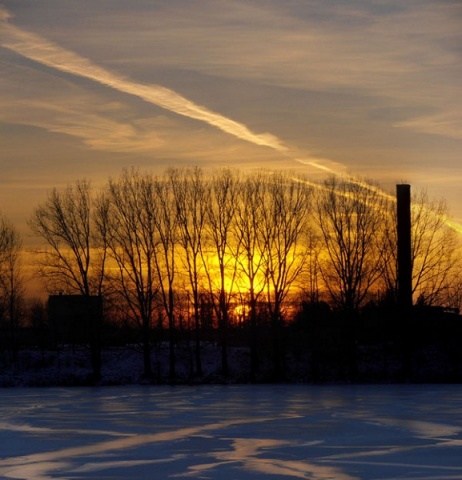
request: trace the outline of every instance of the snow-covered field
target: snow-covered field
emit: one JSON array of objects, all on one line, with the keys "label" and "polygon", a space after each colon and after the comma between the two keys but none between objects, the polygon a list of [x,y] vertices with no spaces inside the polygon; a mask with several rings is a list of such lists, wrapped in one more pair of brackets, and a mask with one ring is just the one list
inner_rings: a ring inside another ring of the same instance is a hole
[{"label": "snow-covered field", "polygon": [[205,386],[126,386],[90,388],[8,388],[0,390],[0,479],[157,479],[180,478],[215,479],[289,479],[293,478],[346,480],[425,479],[462,479],[462,385],[422,386],[391,385],[387,386],[227,385]]},{"label": "snow-covered field", "polygon": [[[31,387],[54,386],[80,386],[93,384],[89,348],[74,348],[69,346],[55,350],[23,349],[18,353],[16,362],[6,361],[0,357],[0,387],[26,386]],[[134,345],[120,348],[105,348],[102,353],[101,385],[121,385],[147,383],[143,376],[143,357],[139,347]],[[186,345],[176,348],[176,382],[188,384],[192,381],[199,383],[215,383],[226,380],[219,375],[221,368],[221,348],[211,343],[202,343],[201,350],[203,374],[200,378],[193,375],[196,367],[192,345]],[[228,359],[231,374],[227,381],[232,383],[249,381],[250,363],[250,349],[235,347],[229,349]],[[169,354],[168,343],[156,347],[151,354],[151,363],[154,376],[153,383],[169,383]],[[263,375],[271,370],[272,364],[267,362],[259,367]],[[307,365],[303,365],[305,371]]]}]

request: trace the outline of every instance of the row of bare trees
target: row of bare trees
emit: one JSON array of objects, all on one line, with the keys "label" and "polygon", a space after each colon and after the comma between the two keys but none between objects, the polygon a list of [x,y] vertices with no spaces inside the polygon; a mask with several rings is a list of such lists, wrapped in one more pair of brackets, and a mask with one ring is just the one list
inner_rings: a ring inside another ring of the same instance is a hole
[{"label": "row of bare trees", "polygon": [[205,302],[213,310],[221,336],[223,372],[227,372],[226,340],[231,310],[238,305],[247,312],[251,332],[252,372],[257,368],[256,348],[257,310],[264,299],[275,327],[282,322],[284,302],[296,281],[300,282],[306,256],[306,238],[310,230],[308,223],[311,191],[304,183],[293,181],[281,174],[265,177],[261,174],[243,178],[237,173],[225,169],[208,179],[199,168],[189,170],[170,169],[162,178],[128,169],[117,179],[111,179],[105,188],[91,202],[89,183],[79,182],[62,192],[53,191],[46,202],[37,208],[30,223],[32,230],[46,240],[47,248],[39,251],[40,271],[50,290],[72,293],[105,295],[119,300],[143,333],[145,375],[150,376],[150,339],[154,314],[162,313],[171,335],[170,371],[173,377],[175,371],[174,330],[185,301],[190,306],[186,314],[191,318],[195,332],[195,362],[197,374],[201,374],[200,338],[202,311]]},{"label": "row of bare trees", "polygon": [[[43,240],[44,247],[35,252],[40,273],[52,293],[61,292],[85,295],[104,295],[138,326],[142,332],[145,375],[152,376],[150,357],[151,330],[155,321],[167,326],[170,337],[170,376],[175,376],[174,330],[187,317],[195,334],[195,365],[198,376],[202,373],[200,342],[205,306],[213,313],[222,344],[222,371],[227,374],[227,332],[233,319],[241,317],[250,328],[251,370],[254,375],[258,366],[257,350],[258,318],[264,308],[274,339],[275,368],[279,369],[281,328],[293,312],[294,301],[300,293],[312,301],[325,300],[351,318],[365,303],[382,295],[395,296],[397,287],[395,201],[376,185],[359,179],[332,177],[319,184],[314,184],[303,178],[281,173],[244,175],[226,168],[207,177],[200,168],[180,169],[173,168],[158,176],[132,169],[124,171],[98,192],[92,192],[88,181],[79,181],[63,190],[53,190],[45,202],[36,208],[29,223],[33,232]],[[415,298],[427,304],[458,306],[460,288],[458,238],[448,221],[446,204],[432,202],[422,193],[413,198],[413,262]],[[21,243],[15,238],[18,253]]]}]

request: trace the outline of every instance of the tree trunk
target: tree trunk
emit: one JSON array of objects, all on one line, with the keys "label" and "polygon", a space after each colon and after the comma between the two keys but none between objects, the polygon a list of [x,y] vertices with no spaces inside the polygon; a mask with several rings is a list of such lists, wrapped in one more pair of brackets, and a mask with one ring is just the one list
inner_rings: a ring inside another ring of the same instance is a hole
[{"label": "tree trunk", "polygon": [[221,358],[222,374],[225,378],[229,376],[228,353],[227,345],[228,325],[228,320],[227,315],[223,310],[221,314],[220,325],[220,334],[221,354]]},{"label": "tree trunk", "polygon": [[202,366],[201,355],[200,336],[201,336],[200,314],[198,304],[198,300],[196,297],[194,303],[195,330],[195,351],[196,371],[196,375],[200,377],[203,373]]},{"label": "tree trunk", "polygon": [[144,320],[143,323],[143,364],[144,370],[143,377],[149,380],[153,378],[153,374],[151,362],[151,356],[150,333],[150,320]]},{"label": "tree trunk", "polygon": [[169,379],[172,384],[176,382],[176,366],[175,345],[175,328],[174,319],[172,313],[169,316]]},{"label": "tree trunk", "polygon": [[252,383],[255,383],[257,379],[258,367],[258,351],[257,328],[257,323],[256,302],[251,291],[250,320],[250,358],[251,362],[250,369],[250,378]]}]

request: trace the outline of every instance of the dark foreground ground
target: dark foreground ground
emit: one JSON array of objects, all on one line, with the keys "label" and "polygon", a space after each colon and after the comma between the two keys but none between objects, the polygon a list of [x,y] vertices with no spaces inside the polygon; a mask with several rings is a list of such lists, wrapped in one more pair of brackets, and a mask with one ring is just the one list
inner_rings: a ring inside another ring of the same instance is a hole
[{"label": "dark foreground ground", "polygon": [[228,347],[229,375],[222,375],[220,346],[211,342],[201,344],[202,374],[198,376],[193,344],[177,346],[175,353],[176,361],[174,378],[170,376],[168,344],[162,344],[153,349],[151,359],[153,378],[146,378],[143,374],[142,352],[136,345],[103,349],[101,375],[96,381],[92,372],[89,349],[83,346],[76,347],[62,346],[57,350],[22,349],[13,356],[7,352],[0,354],[0,386],[42,386],[99,385],[162,384],[175,383],[179,384],[262,383],[394,383],[400,382],[427,383],[462,383],[462,352],[440,346],[425,345],[415,349],[410,356],[408,368],[404,371],[402,354],[395,346],[386,344],[359,346],[355,353],[355,369],[352,373],[351,364],[344,352],[313,350],[287,353],[278,365],[278,375],[275,374],[275,361],[270,352],[259,356],[257,373],[252,378],[250,370],[250,350],[246,347]]}]

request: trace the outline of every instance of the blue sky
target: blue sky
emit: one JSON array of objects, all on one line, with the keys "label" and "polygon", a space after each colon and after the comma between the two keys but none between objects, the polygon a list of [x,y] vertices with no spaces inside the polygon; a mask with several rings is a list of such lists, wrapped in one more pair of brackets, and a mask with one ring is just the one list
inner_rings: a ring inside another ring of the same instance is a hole
[{"label": "blue sky", "polygon": [[417,188],[426,188],[432,197],[446,198],[455,217],[462,222],[462,2],[441,0],[403,1],[227,0],[166,1],[146,0],[93,2],[78,0],[0,0],[0,145],[0,209],[26,233],[25,222],[35,205],[44,199],[49,188],[60,187],[79,178],[87,178],[97,185],[131,165],[162,172],[169,165],[237,166],[244,170],[263,168],[301,171],[317,179],[332,172],[346,172],[376,179],[388,189],[405,180]]}]

